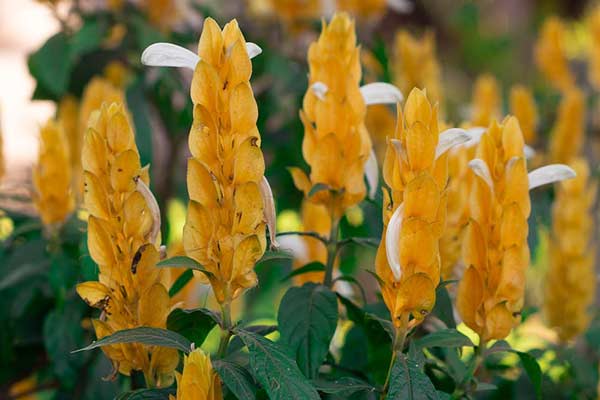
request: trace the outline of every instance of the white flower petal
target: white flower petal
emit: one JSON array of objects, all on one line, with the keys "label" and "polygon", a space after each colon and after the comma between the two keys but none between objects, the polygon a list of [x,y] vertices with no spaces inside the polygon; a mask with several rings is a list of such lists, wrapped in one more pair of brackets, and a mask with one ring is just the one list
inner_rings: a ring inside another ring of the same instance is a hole
[{"label": "white flower petal", "polygon": [[528,174],[529,186],[530,190],[543,185],[560,181],[573,178],[576,176],[576,172],[568,166],[563,164],[551,164],[532,171]]},{"label": "white flower petal", "polygon": [[474,172],[478,176],[483,179],[493,192],[493,181],[487,164],[481,159],[473,159],[467,164]]},{"label": "white flower petal", "polygon": [[143,52],[141,58],[141,63],[148,66],[171,67],[184,67],[194,70],[200,58],[198,55],[183,47],[169,43],[154,43],[146,48]]},{"label": "white flower petal", "polygon": [[262,51],[261,47],[256,44],[252,42],[247,42],[246,44],[246,48],[249,58],[252,59],[262,53]]},{"label": "white flower petal", "polygon": [[276,239],[276,211],[272,191],[267,179],[263,176],[259,186],[260,192],[263,199],[264,207],[264,215],[267,225],[269,231],[269,235],[272,249],[275,249],[279,247],[279,244]]},{"label": "white flower petal", "polygon": [[402,144],[402,142],[398,139],[390,139],[391,143],[393,146],[395,150],[398,157],[398,162],[402,161],[406,164],[408,162],[407,155],[406,151]]},{"label": "white flower petal", "polygon": [[377,191],[379,178],[379,169],[375,151],[372,149],[368,159],[365,165],[365,174],[369,187],[369,197],[372,201],[374,199]]},{"label": "white flower petal", "polygon": [[414,8],[414,4],[410,2],[407,0],[387,0],[387,5],[388,3],[389,8],[398,13],[405,14],[411,13]]},{"label": "white flower petal", "polygon": [[366,105],[381,104],[395,104],[403,100],[403,96],[400,90],[392,84],[379,82],[363,85],[360,90]]},{"label": "white flower petal", "polygon": [[470,147],[476,145],[480,142],[481,138],[487,129],[483,127],[473,127],[468,129],[467,128],[466,132],[470,137],[469,141],[464,144],[468,147]]},{"label": "white flower petal", "polygon": [[536,152],[531,146],[527,145],[525,145],[524,148],[524,154],[526,159],[531,159],[536,153]]},{"label": "white flower petal", "polygon": [[402,271],[399,256],[399,238],[402,226],[404,206],[402,202],[392,215],[388,224],[386,232],[386,254],[388,263],[396,281],[399,281],[402,275]]},{"label": "white flower petal", "polygon": [[325,96],[328,91],[328,88],[326,84],[322,82],[315,82],[312,86],[311,84],[311,89],[318,99],[319,98],[320,100],[324,100]]},{"label": "white flower petal", "polygon": [[134,178],[136,185],[136,190],[142,195],[146,202],[151,215],[153,219],[153,223],[148,239],[150,243],[155,244],[158,238],[160,232],[161,222],[161,218],[160,209],[156,199],[150,189],[140,177]]},{"label": "white flower petal", "polygon": [[298,235],[286,235],[279,238],[279,249],[288,252],[292,254],[296,260],[302,264],[310,262],[308,248],[306,242],[302,236]]},{"label": "white flower petal", "polygon": [[447,151],[453,147],[467,142],[467,141],[471,140],[471,136],[468,134],[466,130],[459,128],[452,128],[446,130],[439,135],[438,146],[437,144],[435,158],[437,159]]}]

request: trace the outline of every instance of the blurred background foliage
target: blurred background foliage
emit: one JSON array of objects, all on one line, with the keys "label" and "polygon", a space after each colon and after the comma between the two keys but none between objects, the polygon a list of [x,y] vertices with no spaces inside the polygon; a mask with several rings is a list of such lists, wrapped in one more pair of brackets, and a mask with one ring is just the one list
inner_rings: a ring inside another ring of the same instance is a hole
[{"label": "blurred background foliage", "polygon": [[[275,194],[279,231],[301,230],[300,204],[303,196],[294,186],[286,167],[299,166],[306,170],[301,151],[303,128],[298,115],[307,86],[306,48],[319,34],[320,22],[306,9],[307,14],[275,7],[269,0],[127,1],[41,1],[60,22],[61,29],[28,58],[28,68],[37,83],[32,100],[50,100],[59,104],[69,95],[80,103],[89,82],[97,76],[124,90],[133,121],[142,164],[149,164],[154,192],[163,211],[163,240],[171,252],[181,239],[187,201],[185,182],[188,132],[192,123],[192,105],[189,100],[190,70],[142,67],[139,56],[151,42],[171,42],[194,49],[205,16],[211,16],[221,23],[236,17],[247,39],[260,45],[264,52],[253,60],[252,86],[258,103],[260,128],[267,175]],[[112,367],[100,351],[70,354],[93,340],[89,319],[94,313],[75,295],[74,283],[97,279],[97,267],[87,253],[84,216],[75,211],[58,235],[45,236],[29,197],[3,193],[5,205],[0,227],[4,239],[0,250],[0,398],[67,398],[97,399],[110,398],[128,389],[142,386],[140,377],[107,379]],[[597,175],[598,138],[597,95],[587,81],[585,56],[591,38],[583,23],[593,4],[586,1],[406,1],[404,11],[382,5],[355,9],[365,79],[392,82],[393,38],[399,27],[415,33],[434,32],[442,76],[446,119],[458,124],[467,119],[474,79],[482,73],[492,73],[502,85],[504,111],[508,111],[508,88],[516,82],[531,86],[540,112],[539,139],[534,147],[544,150],[560,97],[537,72],[533,59],[533,45],[544,18],[555,14],[565,19],[568,29],[566,50],[578,83],[586,91],[589,110],[587,122],[588,145],[585,150]],[[519,351],[529,351],[538,359],[543,373],[542,398],[595,398],[600,347],[600,318],[596,316],[586,334],[567,346],[560,346],[554,333],[541,324],[539,283],[530,285],[524,322],[508,340]],[[371,331],[370,324],[353,323],[340,330],[340,366],[371,375],[374,381],[383,382],[390,355],[381,344],[389,339]],[[246,322],[274,324],[277,314],[276,307],[290,281],[282,282],[292,269],[291,261],[276,260],[258,264],[259,286],[247,293],[236,315]],[[498,390],[477,392],[477,399],[531,398],[534,386],[521,371],[517,355],[501,353],[487,362]],[[552,190],[532,193],[533,214],[530,223],[530,243],[533,254],[530,282],[540,282],[547,265],[547,233],[551,223]],[[338,266],[342,275],[354,275],[363,287],[370,312],[386,318],[386,310],[377,294],[377,281],[364,270],[372,270],[375,250],[348,246]],[[366,201],[348,212],[342,222],[343,237],[381,237],[381,192],[374,201]],[[467,356],[454,349],[436,349],[429,355],[445,362],[440,371],[433,365],[425,370],[438,388],[452,390],[452,377],[459,379],[464,372],[459,358]],[[210,302],[206,287],[190,284],[183,299],[189,308]],[[435,312],[441,319],[451,311],[442,294]],[[208,337],[207,346],[216,346],[217,338]]]}]

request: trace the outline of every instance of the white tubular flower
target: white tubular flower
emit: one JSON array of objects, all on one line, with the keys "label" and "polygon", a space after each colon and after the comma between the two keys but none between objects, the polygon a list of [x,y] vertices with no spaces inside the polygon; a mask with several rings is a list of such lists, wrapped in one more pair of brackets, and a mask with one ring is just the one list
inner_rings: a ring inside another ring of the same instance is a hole
[{"label": "white tubular flower", "polygon": [[311,84],[311,89],[315,95],[319,100],[324,100],[325,98],[326,93],[328,92],[328,88],[326,84],[322,82],[315,82],[312,86]]},{"label": "white tubular flower", "polygon": [[469,168],[471,168],[475,174],[483,180],[490,188],[493,192],[493,182],[489,168],[485,161],[481,159],[472,159],[468,164]]},{"label": "white tubular flower", "polygon": [[[170,67],[181,67],[195,70],[197,64],[200,60],[199,56],[186,48],[170,43],[159,42],[148,46],[143,52],[141,58],[141,63],[147,66]],[[261,53],[262,49],[254,43],[248,42],[246,48],[249,58],[252,59]]]},{"label": "white tubular flower", "polygon": [[264,215],[267,225],[269,231],[269,235],[272,249],[276,249],[279,248],[279,244],[276,239],[276,210],[273,196],[272,191],[267,179],[263,176],[261,181],[259,187],[260,192],[263,199],[264,207]]},{"label": "white tubular flower", "polygon": [[414,4],[407,0],[387,0],[387,4],[389,8],[398,13],[403,14],[408,14],[412,12],[414,8]]},{"label": "white tubular flower", "polygon": [[400,90],[392,84],[380,82],[367,84],[362,86],[360,90],[366,105],[383,104],[395,104],[402,101],[404,97]]},{"label": "white tubular flower", "polygon": [[573,178],[576,176],[576,172],[569,166],[562,164],[551,164],[532,171],[528,174],[529,190],[530,190],[543,185]]},{"label": "white tubular flower", "polygon": [[404,204],[402,202],[392,215],[388,224],[386,232],[386,255],[388,263],[396,281],[400,281],[402,274],[402,269],[400,263],[400,257],[398,244],[402,225]]},{"label": "white tubular flower", "polygon": [[367,180],[369,187],[369,192],[368,197],[372,200],[375,198],[378,187],[379,175],[379,169],[377,160],[376,155],[373,149],[372,149],[368,158],[365,164],[365,176]]},{"label": "white tubular flower", "polygon": [[445,132],[440,133],[437,147],[435,157],[436,159],[455,146],[463,144],[471,140],[471,136],[466,130],[459,128],[453,128],[443,131]]}]

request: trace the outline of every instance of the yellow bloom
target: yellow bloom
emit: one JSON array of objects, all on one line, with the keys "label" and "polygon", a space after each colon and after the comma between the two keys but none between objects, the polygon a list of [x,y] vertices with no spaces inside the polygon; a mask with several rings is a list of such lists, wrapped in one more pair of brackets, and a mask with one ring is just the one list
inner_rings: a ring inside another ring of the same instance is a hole
[{"label": "yellow bloom", "polygon": [[175,24],[180,21],[182,16],[178,8],[176,0],[144,0],[142,5],[150,22],[161,30],[168,30]]},{"label": "yellow bloom", "polygon": [[590,309],[594,302],[596,275],[594,269],[594,259],[595,251],[592,247],[591,241],[594,223],[594,218],[592,209],[597,191],[597,184],[591,181],[589,167],[585,159],[579,158],[572,161],[571,165],[577,173],[577,178],[558,184],[555,202],[552,211],[553,218],[550,251],[550,267],[547,273],[545,285],[545,299],[544,310],[549,325],[555,329],[562,341],[568,341],[586,330],[591,318]]},{"label": "yellow bloom", "polygon": [[582,91],[574,87],[565,92],[558,109],[557,118],[551,131],[549,147],[550,157],[553,162],[559,162],[566,163],[579,154],[583,144],[585,132],[585,98]]},{"label": "yellow bloom", "polygon": [[82,142],[82,136],[79,131],[79,105],[76,98],[70,94],[62,98],[58,106],[57,117],[59,124],[63,127],[68,145],[73,182],[71,187],[75,189],[82,186],[81,148]]},{"label": "yellow bloom", "polygon": [[504,339],[519,320],[523,301],[526,269],[529,263],[529,250],[527,242],[528,227],[527,221],[530,211],[529,187],[524,152],[524,143],[517,119],[509,116],[500,125],[493,121],[477,147],[477,158],[470,163],[478,176],[474,186],[471,201],[471,218],[463,247],[463,257],[466,268],[458,288],[457,308],[465,324],[479,334],[483,343],[491,339]]},{"label": "yellow bloom", "polygon": [[[445,226],[447,167],[446,155],[437,154],[439,130],[437,106],[431,106],[423,90],[413,88],[406,102],[403,115],[398,109],[398,124],[394,137],[388,146],[383,167],[383,177],[390,191],[384,189],[384,202],[383,207],[384,233],[376,256],[376,272],[383,279],[382,295],[392,317],[393,324],[403,333],[411,326],[421,322],[435,304],[435,290],[440,280],[440,259],[438,242]],[[411,314],[414,319],[409,323]]]},{"label": "yellow bloom", "polygon": [[177,393],[176,397],[170,395],[170,400],[222,400],[223,398],[220,379],[212,367],[210,357],[200,349],[196,349],[184,358],[184,365],[182,374],[177,373]]},{"label": "yellow bloom", "polygon": [[[305,232],[315,232],[325,238],[329,237],[331,229],[331,220],[329,216],[327,208],[320,204],[316,204],[304,199],[302,203],[301,211],[303,228]],[[294,260],[295,267],[300,267],[312,262],[317,261],[325,264],[327,260],[327,249],[324,243],[315,238],[305,236],[301,238],[304,245],[304,254]],[[301,285],[307,282],[312,282],[319,283],[323,282],[324,272],[316,272],[304,273],[293,278],[297,285]]]},{"label": "yellow bloom", "polygon": [[35,375],[32,375],[15,383],[11,385],[8,391],[9,397],[16,400],[34,400],[38,399],[35,390],[37,386],[38,381]]},{"label": "yellow bloom", "polygon": [[564,39],[566,34],[564,25],[560,19],[556,17],[547,18],[542,27],[541,32],[535,45],[535,60],[538,67],[547,80],[557,89],[564,91],[572,87],[574,83],[574,78],[569,68],[568,61],[565,52],[565,48]]},{"label": "yellow bloom", "polygon": [[600,7],[596,7],[592,12],[590,16],[587,24],[590,36],[591,37],[589,53],[589,61],[588,72],[589,80],[596,90],[600,90]]},{"label": "yellow bloom", "polygon": [[522,85],[515,85],[511,88],[510,97],[510,107],[511,113],[518,119],[524,138],[526,144],[533,144],[536,139],[536,127],[538,120],[537,110],[535,101],[530,91]]},{"label": "yellow bloom", "polygon": [[[160,216],[156,202],[148,188],[149,180],[147,167],[141,167],[133,132],[124,105],[116,103],[104,104],[90,119],[90,125],[85,135],[82,156],[84,175],[84,204],[89,213],[88,226],[88,246],[91,257],[99,266],[99,281],[83,282],[77,286],[77,293],[91,306],[102,310],[101,318],[92,322],[98,339],[123,329],[145,326],[165,328],[171,305],[165,285],[168,281],[168,272],[155,266],[160,257],[157,246],[160,227]],[[106,346],[102,349],[120,373],[129,375],[133,369],[143,371],[148,386],[170,386],[174,377],[173,372],[178,363],[178,352],[174,349],[132,343]]]},{"label": "yellow bloom", "polygon": [[45,227],[51,229],[62,224],[73,210],[75,206],[74,198],[71,189],[71,166],[67,141],[62,126],[50,120],[41,129],[38,162],[33,171],[33,182],[35,190],[33,200]]},{"label": "yellow bloom", "polygon": [[124,0],[107,0],[107,4],[108,8],[114,12],[119,11],[123,8],[124,4]]},{"label": "yellow bloom", "polygon": [[[317,19],[321,14],[321,6],[319,0],[267,0],[269,4],[266,7],[280,18],[284,23],[293,25],[296,22],[303,20]],[[249,0],[253,3],[258,2],[255,0]]]},{"label": "yellow bloom", "polygon": [[257,283],[254,265],[263,254],[266,247],[265,203],[268,199],[262,195],[266,182],[264,175],[265,166],[260,146],[260,135],[256,126],[258,110],[249,81],[252,69],[244,38],[235,19],[221,30],[214,20],[209,18],[205,20],[198,48],[200,59],[197,64],[192,82],[191,95],[194,106],[194,122],[188,139],[192,156],[188,162],[187,182],[190,200],[184,234],[184,245],[187,255],[195,259],[213,274],[210,281],[217,299],[222,304],[226,304]]},{"label": "yellow bloom", "polygon": [[473,91],[471,125],[476,126],[488,126],[492,121],[501,117],[501,95],[499,86],[497,80],[491,75],[485,74],[478,77],[475,83]]},{"label": "yellow bloom", "polygon": [[308,196],[313,186],[319,184],[326,185],[326,190],[321,190],[309,197],[311,201],[326,206],[332,219],[337,222],[347,208],[362,201],[367,193],[363,178],[365,164],[371,152],[371,141],[365,125],[366,105],[360,90],[361,67],[353,21],[345,14],[336,14],[328,26],[324,21],[322,32],[317,42],[311,44],[308,55],[310,71],[309,78],[309,88],[304,97],[303,109],[300,113],[305,131],[303,142],[303,155],[311,170],[309,178],[298,168],[290,168],[296,187],[301,190]]},{"label": "yellow bloom", "polygon": [[387,0],[338,0],[337,5],[337,9],[341,11],[347,12],[355,16],[363,18],[378,17],[382,16],[385,12],[387,8]]},{"label": "yellow bloom", "polygon": [[442,101],[442,94],[441,73],[439,64],[436,58],[436,46],[434,32],[428,31],[420,38],[413,36],[406,30],[400,30],[396,33],[394,44],[393,64],[394,80],[397,86],[401,89],[403,93],[408,93],[414,88],[426,89],[428,98],[434,103]]}]

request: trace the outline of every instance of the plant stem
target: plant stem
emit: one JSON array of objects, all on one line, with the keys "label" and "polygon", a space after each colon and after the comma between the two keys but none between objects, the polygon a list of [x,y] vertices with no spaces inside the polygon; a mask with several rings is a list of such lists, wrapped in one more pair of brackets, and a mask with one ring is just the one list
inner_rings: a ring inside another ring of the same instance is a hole
[{"label": "plant stem", "polygon": [[230,300],[221,305],[222,315],[221,337],[218,352],[218,357],[222,358],[225,356],[231,334],[232,323],[231,320],[231,305]]},{"label": "plant stem", "polygon": [[333,270],[338,249],[338,228],[339,220],[335,219],[332,219],[331,230],[329,238],[327,242],[327,260],[324,279],[323,285],[327,287],[331,287],[333,282]]}]

